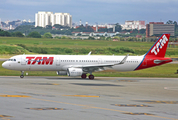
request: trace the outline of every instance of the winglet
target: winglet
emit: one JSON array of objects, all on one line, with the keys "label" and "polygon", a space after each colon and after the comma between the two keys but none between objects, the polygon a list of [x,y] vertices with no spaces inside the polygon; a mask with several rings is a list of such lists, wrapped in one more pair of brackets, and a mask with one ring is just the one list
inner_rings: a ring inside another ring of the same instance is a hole
[{"label": "winglet", "polygon": [[124,64],[129,55],[128,53],[120,63],[116,63],[119,64]]},{"label": "winglet", "polygon": [[91,51],[87,54],[90,55],[91,55],[92,51]]}]

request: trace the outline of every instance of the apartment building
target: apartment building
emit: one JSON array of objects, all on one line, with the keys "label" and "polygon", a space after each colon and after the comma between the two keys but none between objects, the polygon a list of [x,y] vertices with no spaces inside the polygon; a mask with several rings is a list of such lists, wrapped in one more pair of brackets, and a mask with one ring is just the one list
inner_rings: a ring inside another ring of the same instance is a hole
[{"label": "apartment building", "polygon": [[71,15],[68,13],[57,13],[53,14],[53,12],[45,12],[41,11],[43,12],[39,12],[35,14],[35,27],[39,26],[42,27],[46,27],[46,25],[50,25],[52,26],[56,24],[59,24],[60,25],[72,27],[72,15]]},{"label": "apartment building", "polygon": [[131,30],[135,29],[139,30],[142,29],[146,29],[145,22],[146,21],[125,21],[125,24],[121,25],[123,30],[126,29],[127,30]]}]

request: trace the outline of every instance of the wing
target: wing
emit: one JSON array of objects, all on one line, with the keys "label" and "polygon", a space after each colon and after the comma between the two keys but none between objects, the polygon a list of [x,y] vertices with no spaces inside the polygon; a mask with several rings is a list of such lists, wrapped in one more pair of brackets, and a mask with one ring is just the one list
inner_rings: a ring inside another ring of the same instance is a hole
[{"label": "wing", "polygon": [[82,68],[84,72],[88,72],[99,71],[104,70],[104,67],[111,67],[115,65],[119,65],[124,64],[129,55],[128,53],[121,62],[117,63],[106,64],[102,64],[88,65],[75,65],[71,67],[76,68]]}]

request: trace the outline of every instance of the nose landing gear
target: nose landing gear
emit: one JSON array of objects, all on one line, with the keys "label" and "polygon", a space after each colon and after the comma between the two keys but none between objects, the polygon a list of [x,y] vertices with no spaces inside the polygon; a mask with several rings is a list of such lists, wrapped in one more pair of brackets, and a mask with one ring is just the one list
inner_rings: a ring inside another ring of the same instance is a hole
[{"label": "nose landing gear", "polygon": [[23,76],[24,72],[25,71],[21,71],[21,73],[20,78],[24,78],[24,74]]}]

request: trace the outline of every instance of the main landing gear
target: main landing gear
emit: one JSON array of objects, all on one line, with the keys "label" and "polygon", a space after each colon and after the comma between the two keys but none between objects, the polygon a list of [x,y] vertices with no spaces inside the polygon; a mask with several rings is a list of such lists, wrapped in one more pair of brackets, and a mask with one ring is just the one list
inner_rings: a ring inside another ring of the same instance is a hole
[{"label": "main landing gear", "polygon": [[[86,79],[87,75],[86,74],[82,74],[81,77],[82,79]],[[90,80],[93,80],[94,79],[94,75],[90,74],[89,77]]]},{"label": "main landing gear", "polygon": [[24,78],[24,74],[23,76],[24,72],[25,71],[21,71],[21,73],[20,78]]},{"label": "main landing gear", "polygon": [[90,74],[92,75],[89,75],[89,79],[92,80],[94,79],[94,75]]},{"label": "main landing gear", "polygon": [[87,75],[86,74],[82,74],[81,77],[82,79],[86,79]]}]

